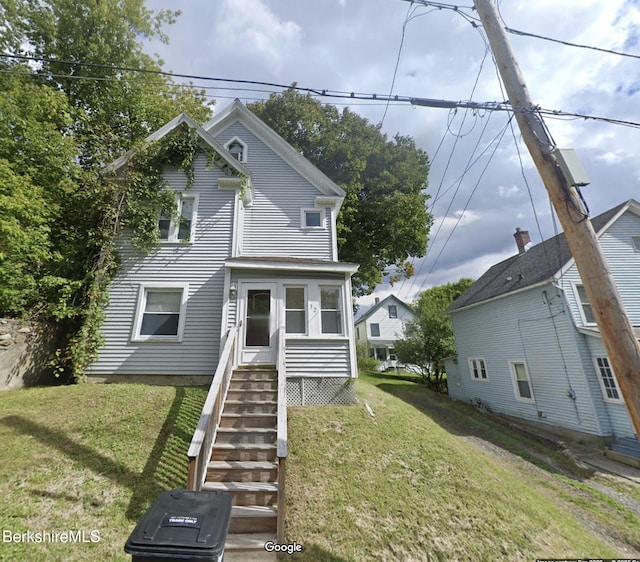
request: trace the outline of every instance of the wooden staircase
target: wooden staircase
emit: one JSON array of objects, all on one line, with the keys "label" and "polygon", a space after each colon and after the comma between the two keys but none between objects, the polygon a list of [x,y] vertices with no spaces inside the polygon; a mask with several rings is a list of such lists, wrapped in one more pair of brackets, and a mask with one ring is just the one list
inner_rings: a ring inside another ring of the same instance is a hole
[{"label": "wooden staircase", "polygon": [[278,466],[276,455],[277,413],[277,372],[273,366],[263,367],[240,366],[233,372],[229,386],[206,475],[202,490],[222,490],[232,494],[232,511],[229,533],[225,547],[225,561],[240,560],[276,560],[275,556],[265,551],[264,546],[267,541],[277,542]]}]

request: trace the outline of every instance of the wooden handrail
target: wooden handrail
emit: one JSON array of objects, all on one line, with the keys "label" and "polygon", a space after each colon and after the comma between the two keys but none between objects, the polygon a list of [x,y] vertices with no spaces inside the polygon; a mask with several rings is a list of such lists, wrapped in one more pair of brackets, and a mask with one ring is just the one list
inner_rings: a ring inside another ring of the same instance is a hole
[{"label": "wooden handrail", "polygon": [[206,477],[206,472],[220,420],[225,399],[233,370],[238,327],[234,325],[227,334],[225,343],[207,396],[187,454],[189,460],[188,481],[187,486],[189,490],[200,490]]},{"label": "wooden handrail", "polygon": [[287,440],[287,407],[286,384],[286,360],[285,327],[281,326],[278,332],[278,362],[277,366],[278,374],[277,389],[278,387],[277,420],[277,457],[282,458],[286,458],[288,453]]},{"label": "wooden handrail", "polygon": [[277,416],[277,430],[276,453],[278,461],[277,532],[277,539],[279,543],[284,543],[284,529],[286,497],[285,492],[285,460],[288,454],[287,433],[287,406],[286,383],[286,334],[284,325],[279,327],[278,334],[278,353],[277,374],[278,378],[277,385],[278,389]]}]

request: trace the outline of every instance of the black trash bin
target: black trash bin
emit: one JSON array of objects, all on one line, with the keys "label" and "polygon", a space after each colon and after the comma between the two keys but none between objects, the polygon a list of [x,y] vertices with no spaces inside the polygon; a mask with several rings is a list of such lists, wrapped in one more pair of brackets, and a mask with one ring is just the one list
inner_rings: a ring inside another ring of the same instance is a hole
[{"label": "black trash bin", "polygon": [[208,561],[222,562],[231,513],[231,495],[223,492],[169,490],[159,495],[138,523],[125,544],[124,551],[132,556],[132,562]]}]

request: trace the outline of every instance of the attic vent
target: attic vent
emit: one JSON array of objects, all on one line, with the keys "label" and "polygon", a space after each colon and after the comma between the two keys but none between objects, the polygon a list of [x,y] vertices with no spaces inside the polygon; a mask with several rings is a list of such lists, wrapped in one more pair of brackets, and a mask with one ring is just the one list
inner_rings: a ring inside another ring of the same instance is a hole
[{"label": "attic vent", "polygon": [[247,147],[241,140],[236,137],[230,140],[225,146],[229,153],[232,157],[240,162],[247,162]]}]

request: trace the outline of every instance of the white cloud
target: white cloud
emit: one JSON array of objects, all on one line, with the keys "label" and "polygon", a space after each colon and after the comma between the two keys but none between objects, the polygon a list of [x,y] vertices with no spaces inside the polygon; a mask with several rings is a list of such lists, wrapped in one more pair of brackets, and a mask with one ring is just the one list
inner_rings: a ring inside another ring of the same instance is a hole
[{"label": "white cloud", "polygon": [[214,49],[223,49],[232,59],[239,62],[244,58],[250,58],[253,64],[259,61],[275,72],[280,72],[286,61],[300,50],[301,27],[293,21],[279,19],[275,13],[261,0],[224,0],[219,17],[215,23],[215,34],[212,39]]},{"label": "white cloud", "polygon": [[508,199],[513,198],[519,196],[520,192],[520,188],[515,185],[511,185],[510,187],[506,187],[502,185],[497,187],[498,196],[504,199]]}]

